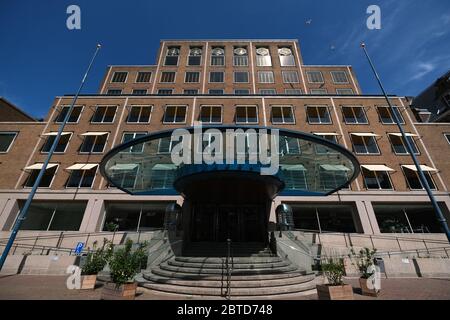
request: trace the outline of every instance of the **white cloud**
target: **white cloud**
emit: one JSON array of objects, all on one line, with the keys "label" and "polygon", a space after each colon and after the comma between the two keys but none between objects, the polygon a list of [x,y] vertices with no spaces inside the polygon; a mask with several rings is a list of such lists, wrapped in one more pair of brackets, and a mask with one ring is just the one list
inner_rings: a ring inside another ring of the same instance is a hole
[{"label": "white cloud", "polygon": [[426,62],[428,63],[419,63],[417,66],[416,70],[415,75],[411,77],[411,80],[417,80],[422,78],[434,70],[437,66],[437,64],[430,62]]}]

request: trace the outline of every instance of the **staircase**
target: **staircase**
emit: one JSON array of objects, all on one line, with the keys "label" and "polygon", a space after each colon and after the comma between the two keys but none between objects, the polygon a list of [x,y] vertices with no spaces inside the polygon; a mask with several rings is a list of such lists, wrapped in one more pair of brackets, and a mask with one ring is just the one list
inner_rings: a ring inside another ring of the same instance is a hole
[{"label": "staircase", "polygon": [[[266,246],[260,243],[234,243],[232,247],[233,267],[231,274],[230,289],[232,297],[246,298],[254,298],[272,296],[286,297],[311,294],[315,294],[315,275],[299,268],[286,259],[273,254]],[[184,252],[183,256],[175,256],[144,272],[139,280],[141,286],[155,291],[182,295],[219,297],[225,295],[227,288],[227,273],[226,264],[227,248],[225,243],[192,243]]]}]

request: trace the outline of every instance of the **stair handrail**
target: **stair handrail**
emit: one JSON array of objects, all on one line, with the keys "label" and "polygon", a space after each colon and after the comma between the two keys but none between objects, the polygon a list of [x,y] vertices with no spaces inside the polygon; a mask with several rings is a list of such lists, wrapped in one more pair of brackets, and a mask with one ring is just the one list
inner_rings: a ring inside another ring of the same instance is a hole
[{"label": "stair handrail", "polygon": [[232,268],[233,260],[232,255],[231,244],[231,240],[229,237],[227,240],[227,250],[226,269],[227,273],[226,292],[226,297],[229,301],[231,298],[231,284]]}]

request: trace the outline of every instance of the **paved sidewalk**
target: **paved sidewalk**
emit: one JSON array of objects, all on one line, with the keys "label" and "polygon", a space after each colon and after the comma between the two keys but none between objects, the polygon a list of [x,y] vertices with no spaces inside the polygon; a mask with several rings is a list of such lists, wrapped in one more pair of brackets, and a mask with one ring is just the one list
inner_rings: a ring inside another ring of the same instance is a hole
[{"label": "paved sidewalk", "polygon": [[[15,299],[75,300],[95,300],[100,299],[101,293],[101,284],[94,290],[68,290],[66,287],[66,276],[49,276],[27,275],[12,275],[10,276],[0,276],[0,300]],[[380,296],[376,298],[363,296],[360,293],[358,279],[346,279],[345,282],[353,285],[355,294],[354,296],[356,300],[398,300],[426,300],[431,299],[450,300],[450,279],[441,279],[410,278],[406,279],[382,279],[382,291]],[[194,300],[199,298],[187,296],[181,297],[169,294],[156,293],[146,289],[138,288],[137,300],[180,299]],[[298,297],[299,300],[313,300],[318,299],[316,295]]]}]

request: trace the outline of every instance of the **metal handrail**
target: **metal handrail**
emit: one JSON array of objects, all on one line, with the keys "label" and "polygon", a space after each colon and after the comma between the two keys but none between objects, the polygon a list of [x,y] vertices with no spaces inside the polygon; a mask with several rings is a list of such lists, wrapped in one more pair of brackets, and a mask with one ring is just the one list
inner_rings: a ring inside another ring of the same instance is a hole
[{"label": "metal handrail", "polygon": [[233,262],[231,246],[231,239],[228,238],[227,241],[227,252],[226,267],[227,273],[226,292],[226,297],[228,300],[231,299],[231,282],[232,266]]}]

